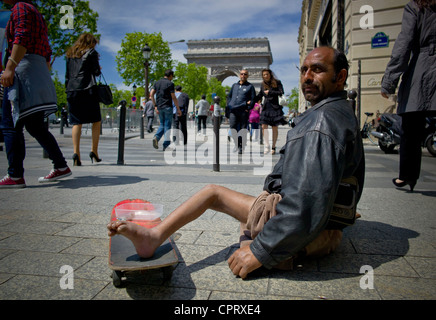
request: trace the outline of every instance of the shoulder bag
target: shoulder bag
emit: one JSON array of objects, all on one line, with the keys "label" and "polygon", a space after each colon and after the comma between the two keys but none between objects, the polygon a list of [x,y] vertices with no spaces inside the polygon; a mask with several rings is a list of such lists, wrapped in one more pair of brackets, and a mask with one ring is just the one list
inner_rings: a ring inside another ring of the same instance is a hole
[{"label": "shoulder bag", "polygon": [[[104,77],[102,73],[98,80],[96,85],[97,87],[98,101],[106,105],[110,105],[113,104],[113,96],[109,84],[108,86]],[[103,77],[104,83],[100,82]]]}]

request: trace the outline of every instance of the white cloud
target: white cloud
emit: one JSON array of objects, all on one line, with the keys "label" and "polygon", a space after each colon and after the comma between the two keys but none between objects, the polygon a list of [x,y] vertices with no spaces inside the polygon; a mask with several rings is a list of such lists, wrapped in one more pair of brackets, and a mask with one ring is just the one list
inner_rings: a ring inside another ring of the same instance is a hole
[{"label": "white cloud", "polygon": [[[167,41],[212,39],[233,37],[237,38],[260,37],[267,37],[270,41],[274,62],[271,67],[283,81],[287,92],[298,82],[295,65],[299,61],[297,39],[302,0],[182,0],[153,1],[149,0],[127,0],[123,1],[109,0],[90,0],[90,7],[99,14],[98,31],[101,35],[101,41],[98,49],[102,57],[102,62],[105,66],[107,81],[113,83],[122,83],[122,79],[116,74],[115,61],[116,54],[121,47],[121,42],[126,33],[138,31],[147,33],[162,32],[163,38]],[[178,43],[170,46],[172,51],[173,59],[180,61],[187,62],[183,55],[187,52],[186,43]]]}]

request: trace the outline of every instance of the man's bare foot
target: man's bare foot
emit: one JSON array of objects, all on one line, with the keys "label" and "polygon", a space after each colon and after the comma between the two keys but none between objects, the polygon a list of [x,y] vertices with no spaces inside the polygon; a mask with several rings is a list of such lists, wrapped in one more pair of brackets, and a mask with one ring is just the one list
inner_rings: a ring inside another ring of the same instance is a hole
[{"label": "man's bare foot", "polygon": [[155,237],[153,237],[151,230],[133,223],[125,221],[112,221],[107,225],[108,231],[108,235],[112,237],[117,234],[122,235],[129,239],[134,245],[137,252],[140,257],[145,258],[152,257],[159,244]]}]

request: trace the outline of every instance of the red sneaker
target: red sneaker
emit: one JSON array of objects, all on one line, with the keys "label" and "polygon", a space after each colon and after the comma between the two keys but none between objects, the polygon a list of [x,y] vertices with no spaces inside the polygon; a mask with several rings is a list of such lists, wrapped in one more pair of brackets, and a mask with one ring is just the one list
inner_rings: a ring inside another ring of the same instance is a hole
[{"label": "red sneaker", "polygon": [[9,188],[25,188],[26,186],[24,178],[21,178],[17,180],[12,179],[9,175],[7,175],[1,180],[0,181],[0,188],[4,189]]},{"label": "red sneaker", "polygon": [[48,175],[44,177],[41,177],[37,180],[41,183],[53,181],[56,181],[63,178],[71,175],[72,174],[71,170],[67,167],[66,169],[62,171],[58,169],[53,169]]}]

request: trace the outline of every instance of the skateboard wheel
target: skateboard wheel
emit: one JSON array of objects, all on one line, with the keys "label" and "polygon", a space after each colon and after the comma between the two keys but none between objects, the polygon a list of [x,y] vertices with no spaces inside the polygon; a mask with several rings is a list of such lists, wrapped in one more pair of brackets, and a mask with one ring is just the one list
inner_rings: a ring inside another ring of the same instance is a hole
[{"label": "skateboard wheel", "polygon": [[120,287],[122,284],[122,272],[120,271],[113,271],[112,276],[113,281],[113,285],[116,287]]},{"label": "skateboard wheel", "polygon": [[166,281],[171,279],[172,277],[173,272],[174,268],[173,266],[169,266],[167,267],[166,267],[162,269],[163,273],[164,280]]}]

